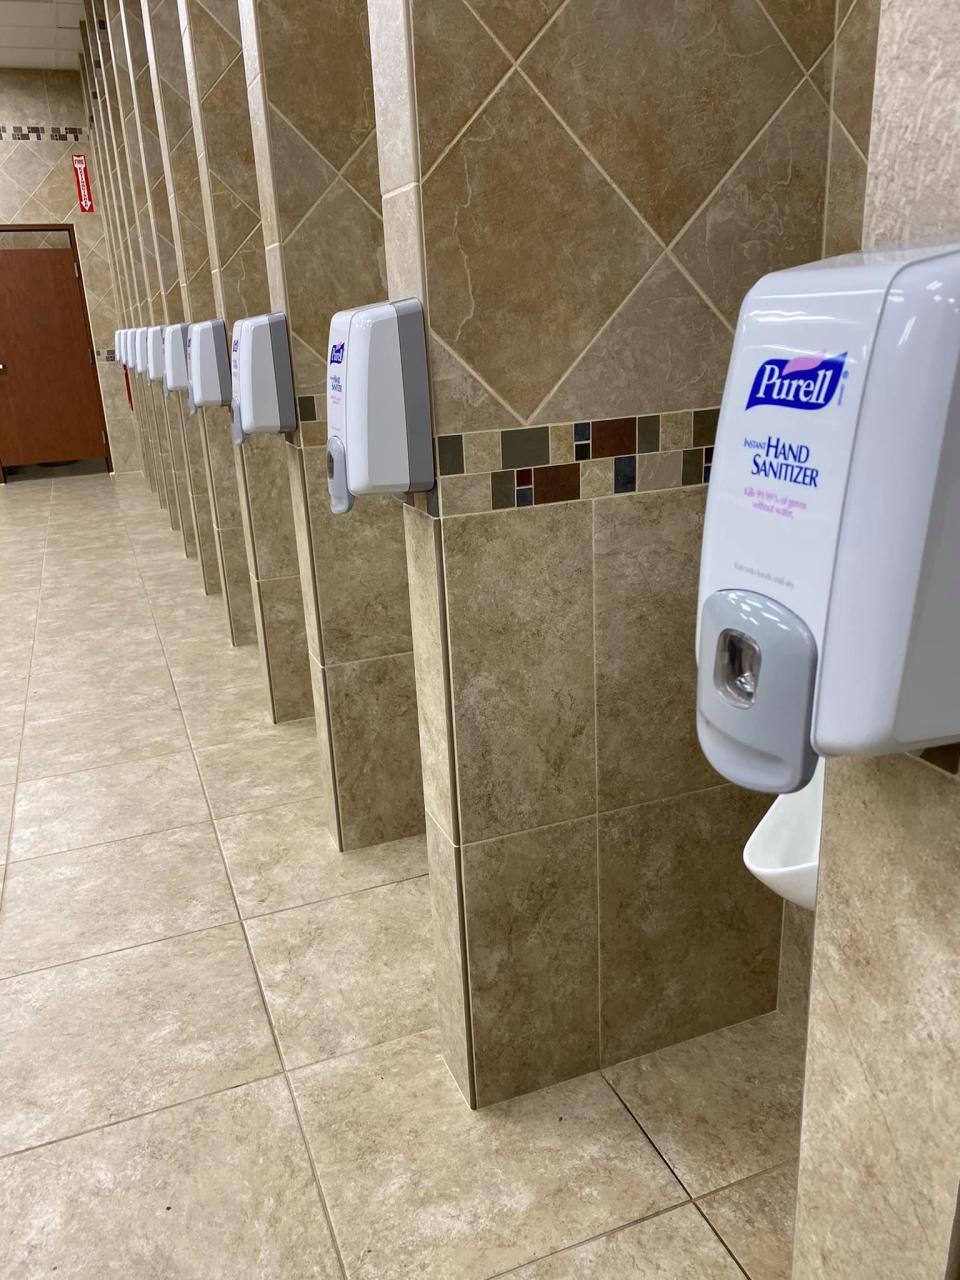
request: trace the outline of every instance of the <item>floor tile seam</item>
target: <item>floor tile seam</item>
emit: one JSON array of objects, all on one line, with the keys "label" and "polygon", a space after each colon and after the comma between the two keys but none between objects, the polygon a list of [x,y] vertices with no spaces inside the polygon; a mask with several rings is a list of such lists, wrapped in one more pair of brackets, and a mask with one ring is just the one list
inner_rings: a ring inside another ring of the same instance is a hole
[{"label": "floor tile seam", "polygon": [[146,839],[158,836],[175,833],[179,831],[207,826],[207,819],[200,819],[196,821],[183,823],[170,827],[164,827],[146,831],[135,832],[130,834],[61,849],[50,850],[23,858],[7,859],[10,866],[25,864],[60,855],[83,852],[93,849],[103,848],[133,840]]},{"label": "floor tile seam", "polygon": [[686,1197],[686,1202],[692,1203],[694,1199],[688,1187],[672,1164],[644,1126],[633,1109],[629,1105],[621,1094],[610,1081],[601,1071],[601,1077],[614,1096],[626,1112],[662,1163],[674,1178]]},{"label": "floor tile seam", "polygon": [[[241,913],[236,890],[214,816],[213,809],[197,756],[197,751],[191,743],[191,751],[210,820],[213,827],[222,865],[233,900],[251,969],[258,989],[264,1019],[273,1042],[280,1073],[286,1082],[304,1151],[310,1166],[321,1207],[341,1272],[345,1280],[347,1275],[322,1186],[298,1106],[289,1081],[280,1042],[249,936]],[[183,711],[179,690],[174,686],[175,694],[182,717]],[[148,598],[148,605],[156,623],[152,602]],[[166,646],[161,642],[166,658]]]},{"label": "floor tile seam", "polygon": [[0,989],[4,983],[41,973],[45,973],[111,956],[122,955],[142,948],[197,935],[229,925],[241,923],[239,916],[210,921],[191,929],[182,929],[175,932],[142,939],[125,945],[77,956],[9,974],[0,974]]},{"label": "floor tile seam", "polygon": [[[242,817],[257,813],[266,812],[272,809],[283,807],[290,804],[318,798],[323,795],[323,788],[318,785],[317,789],[298,794],[294,801],[289,798],[280,804],[264,806],[258,808],[233,810],[213,816],[214,823],[231,818]],[[223,748],[211,748],[218,751]],[[209,750],[207,747],[200,750]],[[199,773],[199,761],[197,767]]]},{"label": "floor tile seam", "polygon": [[778,1161],[734,1180],[707,1191],[701,1192],[691,1198],[698,1203],[725,1192],[742,1186],[754,1180],[774,1172],[784,1170],[797,1163],[797,1156]]},{"label": "floor tile seam", "polygon": [[513,1275],[533,1265],[574,1251],[584,1246],[619,1235],[637,1226],[665,1216],[687,1207],[693,1202],[685,1200],[678,1203],[669,1205],[623,1223],[523,1261],[504,1271],[497,1271],[484,1278],[484,1280],[498,1280]]},{"label": "floor tile seam", "polygon": [[407,876],[402,876],[319,898],[312,898],[304,901],[240,916],[246,924],[303,908],[317,906],[330,902],[336,902],[348,897],[355,897],[361,894],[369,893],[422,879],[429,879],[429,871],[417,872]]},{"label": "floor tile seam", "polygon": [[704,1211],[696,1199],[692,1201],[694,1209],[742,1275],[747,1280],[751,1280],[751,1277],[730,1246],[721,1234],[718,1228],[711,1220]]},{"label": "floor tile seam", "polygon": [[[61,770],[23,778],[24,783],[42,782],[54,778],[67,778],[79,773],[89,772],[94,769],[105,769],[132,764],[145,763],[151,760],[163,759],[173,756],[185,754],[189,751],[189,747],[185,745],[172,750],[153,753],[143,755],[139,754],[132,755],[104,764]],[[40,723],[55,723],[58,718],[53,718],[49,721],[40,722],[34,721],[33,725]],[[104,841],[98,843],[111,843],[114,841]],[[69,850],[60,850],[64,852]]]},{"label": "floor tile seam", "polygon": [[[439,1016],[428,1025],[404,1032],[402,1035],[391,1035],[382,1039],[365,1043],[334,1053],[292,1064],[287,1063],[285,1056],[283,1062],[285,1073],[292,1076],[321,1065],[326,1065],[370,1051],[384,1049],[394,1044],[399,1044],[414,1037],[438,1033],[440,1029]],[[444,1067],[449,1071],[444,1060]],[[465,1100],[461,1099],[467,1107]]]},{"label": "floor tile seam", "polygon": [[128,1123],[156,1115],[198,1102],[213,1098],[266,1081],[281,1078],[283,1073],[278,1070],[211,1090],[186,1096],[167,1103],[123,1116],[9,1151],[0,1152],[0,1163],[41,1150],[109,1130]]}]

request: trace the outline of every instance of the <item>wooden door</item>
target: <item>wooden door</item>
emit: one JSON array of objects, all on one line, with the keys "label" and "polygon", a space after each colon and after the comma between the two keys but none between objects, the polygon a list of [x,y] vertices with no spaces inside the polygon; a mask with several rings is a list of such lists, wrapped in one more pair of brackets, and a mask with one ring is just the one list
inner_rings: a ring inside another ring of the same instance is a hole
[{"label": "wooden door", "polygon": [[75,248],[0,248],[0,467],[107,457],[103,413],[82,286],[77,272]]}]

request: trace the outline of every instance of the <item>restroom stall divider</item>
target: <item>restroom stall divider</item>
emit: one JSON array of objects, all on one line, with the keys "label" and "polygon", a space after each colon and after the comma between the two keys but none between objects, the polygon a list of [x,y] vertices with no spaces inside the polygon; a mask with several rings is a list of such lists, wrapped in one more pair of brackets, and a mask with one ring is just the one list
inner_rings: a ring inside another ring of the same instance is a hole
[{"label": "restroom stall divider", "polygon": [[[201,0],[177,0],[216,316],[224,320],[229,334],[235,320],[269,310],[269,294],[241,44],[240,22],[236,2],[206,3]],[[313,700],[294,523],[283,441],[257,434],[233,450],[255,623],[271,718],[277,722],[312,716]],[[206,412],[207,432],[230,440],[230,413],[225,408]]]},{"label": "restroom stall divider", "polygon": [[[146,277],[135,211],[135,197],[122,126],[122,110],[119,98],[107,19],[102,0],[85,0],[90,51],[103,110],[105,146],[112,160],[118,198],[120,246],[129,282],[133,327],[150,323]],[[144,455],[148,462],[148,478],[162,508],[167,509],[167,484],[161,458],[160,443],[156,420],[141,381],[131,370],[129,381],[135,416],[140,424]]]},{"label": "restroom stall divider", "polygon": [[[177,261],[173,245],[165,173],[163,168],[144,29],[138,0],[116,0],[119,20],[118,40],[122,35],[123,47],[122,67],[115,54],[115,65],[128,75],[131,105],[129,116],[128,145],[132,144],[140,163],[145,201],[141,214],[141,230],[146,239],[148,255],[157,292],[150,301],[155,324],[164,325],[183,318]],[[195,505],[191,497],[180,398],[164,397],[160,384],[150,381],[148,387],[162,441],[169,455],[170,499],[174,504],[187,557],[198,558]],[[201,575],[205,580],[208,570],[201,564]]]},{"label": "restroom stall divider", "polygon": [[610,3],[599,21],[589,0],[514,7],[473,0],[370,0],[369,19],[389,295],[420,297],[427,306],[438,492],[404,509],[444,1055],[464,1094],[479,1107],[775,1009],[783,948],[784,1004],[802,1005],[809,921],[783,931],[781,902],[745,872],[741,851],[769,800],[721,782],[696,743],[694,635],[702,513],[720,397],[740,298],[764,272],[821,256],[826,220],[841,236],[850,193],[839,179],[828,193],[834,12],[826,5],[800,23],[778,5],[779,27],[762,7],[711,5],[708,25],[690,11]]},{"label": "restroom stall divider", "polygon": [[300,425],[285,441],[262,442],[284,452],[294,516],[318,734],[326,764],[327,821],[341,848],[349,850],[422,832],[424,820],[411,631],[401,502],[387,496],[366,499],[345,518],[331,515],[325,475],[326,347],[330,318],[339,309],[387,296],[365,0],[305,7],[300,0],[240,0],[241,28],[271,309],[285,312],[289,321]]}]

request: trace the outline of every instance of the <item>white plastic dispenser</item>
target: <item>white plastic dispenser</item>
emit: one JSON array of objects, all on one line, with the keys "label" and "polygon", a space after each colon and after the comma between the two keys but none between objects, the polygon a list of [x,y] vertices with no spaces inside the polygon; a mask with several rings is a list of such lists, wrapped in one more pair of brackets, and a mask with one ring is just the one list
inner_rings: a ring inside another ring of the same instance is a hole
[{"label": "white plastic dispenser", "polygon": [[231,402],[230,364],[225,323],[219,319],[190,324],[188,336],[188,361],[190,398],[192,407],[209,406],[228,406]]},{"label": "white plastic dispenser", "polygon": [[130,330],[124,329],[120,331],[118,353],[118,360],[123,364],[125,368],[129,368],[130,363],[128,351]]},{"label": "white plastic dispenser", "polygon": [[147,371],[148,379],[152,382],[160,382],[163,377],[163,326],[150,326],[147,331]]},{"label": "white plastic dispenser", "polygon": [[286,318],[281,312],[242,319],[234,323],[231,346],[233,403],[233,436],[235,444],[243,444],[246,435],[257,432],[279,433],[294,430],[297,424],[290,346]]},{"label": "white plastic dispenser", "polygon": [[189,387],[187,355],[187,349],[189,325],[184,322],[166,326],[164,333],[163,351],[164,355],[164,390],[167,395],[173,391],[187,391]]},{"label": "white plastic dispenser", "polygon": [[119,329],[115,331],[114,340],[114,345],[115,361],[120,362],[122,358],[121,351],[123,330]]},{"label": "white plastic dispenser", "polygon": [[721,774],[744,787],[776,793],[794,792],[812,780],[819,756],[902,752],[960,739],[960,690],[955,659],[960,632],[957,556],[960,536],[960,248],[926,246],[856,254],[768,275],[749,292],[741,309],[714,450],[702,550],[698,626],[698,733],[704,753]]},{"label": "white plastic dispenser", "polygon": [[148,331],[146,327],[138,327],[135,332],[135,351],[134,366],[137,373],[145,375],[148,369],[148,346],[147,335]]},{"label": "white plastic dispenser", "polygon": [[349,511],[357,494],[402,494],[434,487],[433,455],[423,309],[417,298],[344,310],[334,315],[330,326],[327,391],[328,444],[327,449],[327,474],[332,512],[339,514]]}]

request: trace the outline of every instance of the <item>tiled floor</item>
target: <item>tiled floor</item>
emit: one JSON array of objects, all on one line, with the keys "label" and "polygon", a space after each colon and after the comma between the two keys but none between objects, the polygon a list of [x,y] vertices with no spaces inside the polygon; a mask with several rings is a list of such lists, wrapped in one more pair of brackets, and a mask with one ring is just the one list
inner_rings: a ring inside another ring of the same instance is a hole
[{"label": "tiled floor", "polygon": [[270,727],[255,651],[228,649],[219,601],[202,597],[197,566],[184,561],[155,499],[140,479],[89,478],[18,481],[0,490],[0,853],[12,818],[0,909],[0,1276],[263,1280],[484,1280],[509,1273],[523,1280],[787,1280],[803,1047],[794,1025],[776,1014],[471,1114],[439,1056],[434,1025],[429,904],[422,838],[340,855],[321,826],[312,722]]}]

